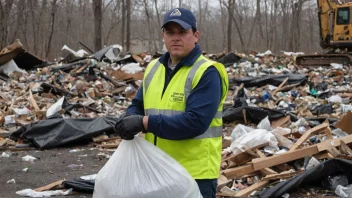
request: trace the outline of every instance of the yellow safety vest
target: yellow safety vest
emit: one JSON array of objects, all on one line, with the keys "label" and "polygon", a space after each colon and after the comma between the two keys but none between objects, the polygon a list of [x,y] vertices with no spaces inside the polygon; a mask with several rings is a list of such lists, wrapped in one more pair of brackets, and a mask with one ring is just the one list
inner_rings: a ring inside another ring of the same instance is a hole
[{"label": "yellow safety vest", "polygon": [[[228,90],[228,77],[224,65],[210,60],[201,55],[196,61],[193,66],[183,66],[178,70],[169,83],[163,95],[162,93],[164,88],[166,67],[156,59],[147,66],[144,76],[143,83],[143,98],[145,115],[153,115],[160,114],[168,116],[173,116],[184,112],[186,108],[186,101],[191,92],[198,84],[203,74],[210,66],[214,66],[218,71],[221,77],[222,83],[222,95],[218,110],[209,127],[204,134],[198,136],[192,139],[182,140],[170,140],[157,137],[156,146],[164,151],[185,167],[194,179],[211,179],[218,178],[220,168],[222,144],[222,114],[223,106]],[[144,137],[148,141],[154,144],[154,135],[148,132]]]}]

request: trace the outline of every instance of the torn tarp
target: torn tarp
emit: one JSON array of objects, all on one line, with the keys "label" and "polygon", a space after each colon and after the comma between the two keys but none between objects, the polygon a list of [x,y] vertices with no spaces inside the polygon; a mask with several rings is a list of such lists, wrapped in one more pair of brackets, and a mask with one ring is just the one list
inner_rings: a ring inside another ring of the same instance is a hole
[{"label": "torn tarp", "polygon": [[321,163],[314,167],[286,181],[279,183],[273,187],[267,189],[263,191],[259,194],[259,197],[266,198],[272,198],[279,197],[287,192],[293,191],[304,185],[309,185],[322,186],[322,181],[325,181],[327,177],[342,174],[346,175],[349,181],[352,181],[352,169],[351,171],[352,162],[351,160],[339,159],[332,159]]},{"label": "torn tarp", "polygon": [[253,107],[245,106],[246,107],[228,108],[223,111],[223,121],[227,122],[231,122],[239,120],[243,121],[244,117],[243,110],[245,110],[245,113],[246,119],[252,121],[252,122],[257,124],[263,119],[268,116],[270,121],[276,120],[282,117],[287,116],[282,112],[277,110],[273,110],[266,108]]},{"label": "torn tarp", "polygon": [[272,121],[280,118],[286,116],[285,113],[278,110],[274,110],[266,108],[254,107],[249,107],[246,101],[247,97],[245,93],[243,88],[239,90],[237,95],[234,99],[234,106],[229,108],[224,109],[222,116],[224,122],[231,122],[239,120],[243,121],[244,119],[249,120],[257,124],[262,120],[268,116],[270,121]]},{"label": "torn tarp", "polygon": [[45,149],[57,147],[74,143],[86,143],[90,141],[94,137],[103,134],[104,132],[108,134],[114,132],[114,127],[117,121],[117,118],[111,117],[100,117],[96,118],[89,118],[69,119],[55,118],[57,119],[42,120],[36,123],[33,123],[25,126],[16,131],[11,134],[11,139],[16,140],[20,138],[26,139],[30,141],[35,145],[42,149]]},{"label": "torn tarp", "polygon": [[242,82],[244,85],[244,87],[260,87],[270,84],[268,85],[278,86],[287,78],[289,79],[288,80],[285,85],[288,85],[297,84],[297,86],[304,85],[307,81],[307,77],[306,75],[294,74],[285,74],[281,75],[270,75],[259,77],[249,77],[237,78],[229,79],[239,86]]},{"label": "torn tarp", "polygon": [[111,45],[102,49],[94,54],[93,56],[99,61],[101,61],[105,58],[106,58],[110,61],[108,62],[113,62],[121,59],[120,55],[122,51],[122,46],[115,44],[116,45]]},{"label": "torn tarp", "polygon": [[221,63],[226,67],[232,66],[233,64],[238,62],[238,61],[242,58],[232,52],[231,52],[229,53],[217,60],[217,62]]}]

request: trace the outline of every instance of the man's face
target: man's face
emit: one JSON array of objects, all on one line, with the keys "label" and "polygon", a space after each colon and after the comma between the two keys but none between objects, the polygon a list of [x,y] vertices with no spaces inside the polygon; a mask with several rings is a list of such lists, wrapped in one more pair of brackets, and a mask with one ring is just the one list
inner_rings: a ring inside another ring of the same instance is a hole
[{"label": "man's face", "polygon": [[199,33],[197,30],[194,34],[192,31],[192,27],[188,30],[183,29],[178,23],[172,22],[168,22],[164,27],[163,33],[162,33],[164,41],[166,48],[170,54],[171,58],[176,61],[180,61],[181,60],[189,54],[193,49],[198,41]]}]

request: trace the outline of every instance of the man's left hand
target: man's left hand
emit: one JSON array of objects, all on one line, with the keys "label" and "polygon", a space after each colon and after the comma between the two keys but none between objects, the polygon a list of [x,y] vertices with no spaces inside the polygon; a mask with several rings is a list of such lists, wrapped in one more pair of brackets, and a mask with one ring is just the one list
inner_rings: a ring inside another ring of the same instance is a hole
[{"label": "man's left hand", "polygon": [[117,132],[121,137],[123,139],[127,140],[131,140],[134,138],[134,134],[135,135],[142,131],[145,131],[143,124],[143,116],[139,115],[129,115],[117,121],[115,128]]}]

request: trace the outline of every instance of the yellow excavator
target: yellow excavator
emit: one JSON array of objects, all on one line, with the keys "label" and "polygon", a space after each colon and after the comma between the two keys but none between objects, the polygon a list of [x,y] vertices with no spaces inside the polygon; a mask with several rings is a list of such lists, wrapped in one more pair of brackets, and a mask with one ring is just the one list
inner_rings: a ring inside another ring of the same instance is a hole
[{"label": "yellow excavator", "polygon": [[320,43],[321,47],[329,51],[325,54],[313,55],[304,55],[296,57],[296,64],[304,66],[326,66],[331,64],[329,63],[339,63],[345,65],[351,65],[352,61],[352,2],[345,0],[317,0],[320,31],[321,42]]}]

